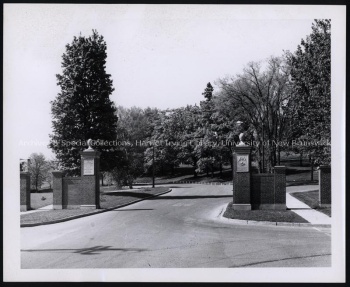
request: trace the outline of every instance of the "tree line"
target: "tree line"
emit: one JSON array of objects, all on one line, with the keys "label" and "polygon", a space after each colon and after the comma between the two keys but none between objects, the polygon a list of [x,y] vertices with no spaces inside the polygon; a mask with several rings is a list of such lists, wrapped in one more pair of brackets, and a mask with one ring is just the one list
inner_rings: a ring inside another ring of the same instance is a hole
[{"label": "tree line", "polygon": [[54,152],[61,168],[66,170],[72,175],[79,175],[81,146],[61,144],[65,142],[91,139],[103,141],[114,141],[127,144],[108,146],[100,145],[95,148],[101,151],[101,171],[115,180],[118,184],[132,186],[133,181],[139,176],[148,172],[154,167],[157,172],[171,172],[182,163],[192,165],[194,177],[200,172],[211,174],[216,170],[222,172],[223,165],[232,164],[232,143],[238,142],[238,134],[245,130],[245,141],[253,143],[252,155],[255,167],[260,172],[271,172],[274,165],[280,164],[281,151],[307,154],[313,164],[330,163],[330,105],[331,101],[330,88],[331,79],[330,66],[331,36],[331,20],[315,20],[312,26],[310,35],[303,39],[294,52],[286,51],[279,57],[272,56],[266,60],[248,63],[240,73],[231,77],[220,78],[215,83],[215,90],[210,82],[203,88],[203,100],[197,105],[189,105],[180,108],[163,110],[155,108],[142,109],[137,107],[127,108],[116,106],[109,98],[114,89],[111,77],[105,70],[107,45],[102,36],[95,31],[88,37],[79,36],[74,38],[72,44],[67,44],[62,63],[63,72],[57,76],[57,83],[62,90],[52,103],[53,132],[51,136],[50,147]]}]

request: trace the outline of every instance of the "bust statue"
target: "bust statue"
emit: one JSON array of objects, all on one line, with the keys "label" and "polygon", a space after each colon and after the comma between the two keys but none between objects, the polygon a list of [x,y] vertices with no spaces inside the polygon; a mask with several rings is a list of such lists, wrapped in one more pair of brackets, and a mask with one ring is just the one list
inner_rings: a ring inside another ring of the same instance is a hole
[{"label": "bust statue", "polygon": [[238,145],[241,146],[245,145],[245,143],[243,141],[245,137],[245,133],[243,132],[239,134],[239,139],[240,141]]},{"label": "bust statue", "polygon": [[87,150],[93,150],[92,145],[92,139],[89,139],[87,140],[88,148]]}]

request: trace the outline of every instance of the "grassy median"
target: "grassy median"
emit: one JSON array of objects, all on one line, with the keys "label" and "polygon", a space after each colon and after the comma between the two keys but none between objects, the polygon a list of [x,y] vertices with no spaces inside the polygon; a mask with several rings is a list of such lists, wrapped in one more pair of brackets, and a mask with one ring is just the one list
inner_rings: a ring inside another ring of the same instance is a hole
[{"label": "grassy median", "polygon": [[280,222],[303,223],[309,223],[305,219],[301,217],[292,211],[288,210],[233,210],[232,206],[232,202],[230,202],[226,209],[225,213],[223,215],[224,217],[232,219],[246,220],[259,221]]}]

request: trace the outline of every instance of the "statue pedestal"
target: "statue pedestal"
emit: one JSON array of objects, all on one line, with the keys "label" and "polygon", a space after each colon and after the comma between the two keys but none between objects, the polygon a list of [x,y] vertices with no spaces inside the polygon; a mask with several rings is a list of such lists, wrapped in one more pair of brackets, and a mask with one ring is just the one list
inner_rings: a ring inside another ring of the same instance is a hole
[{"label": "statue pedestal", "polygon": [[250,198],[251,188],[251,176],[250,172],[251,168],[251,146],[239,145],[234,148],[233,159],[233,204],[232,206],[234,210],[251,210],[251,202]]}]

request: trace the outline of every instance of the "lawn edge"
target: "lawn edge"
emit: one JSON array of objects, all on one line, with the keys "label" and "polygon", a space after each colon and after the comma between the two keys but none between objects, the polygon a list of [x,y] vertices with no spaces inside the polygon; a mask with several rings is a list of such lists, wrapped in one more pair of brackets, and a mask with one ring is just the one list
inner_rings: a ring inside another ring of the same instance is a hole
[{"label": "lawn edge", "polygon": [[88,213],[77,215],[71,216],[64,218],[59,219],[40,223],[26,223],[20,224],[20,227],[32,227],[44,225],[53,224],[63,222],[80,218],[97,214],[109,211],[127,206],[141,201],[155,197],[161,195],[171,192],[172,190],[170,187],[167,191],[158,193],[150,196],[123,204],[118,206],[105,209],[99,209]]},{"label": "lawn edge", "polygon": [[228,203],[220,215],[220,219],[224,221],[241,225],[269,225],[274,226],[295,227],[320,227],[331,228],[331,224],[317,224],[307,223],[287,222],[266,221],[256,221],[252,220],[236,219],[228,218],[223,216],[229,203]]},{"label": "lawn edge", "polygon": [[232,219],[224,217],[221,217],[228,221],[234,223],[242,225],[268,225],[275,226],[294,227],[321,227],[330,228],[331,226],[331,224],[319,224],[303,223],[283,222],[262,221],[244,220],[236,219]]}]

